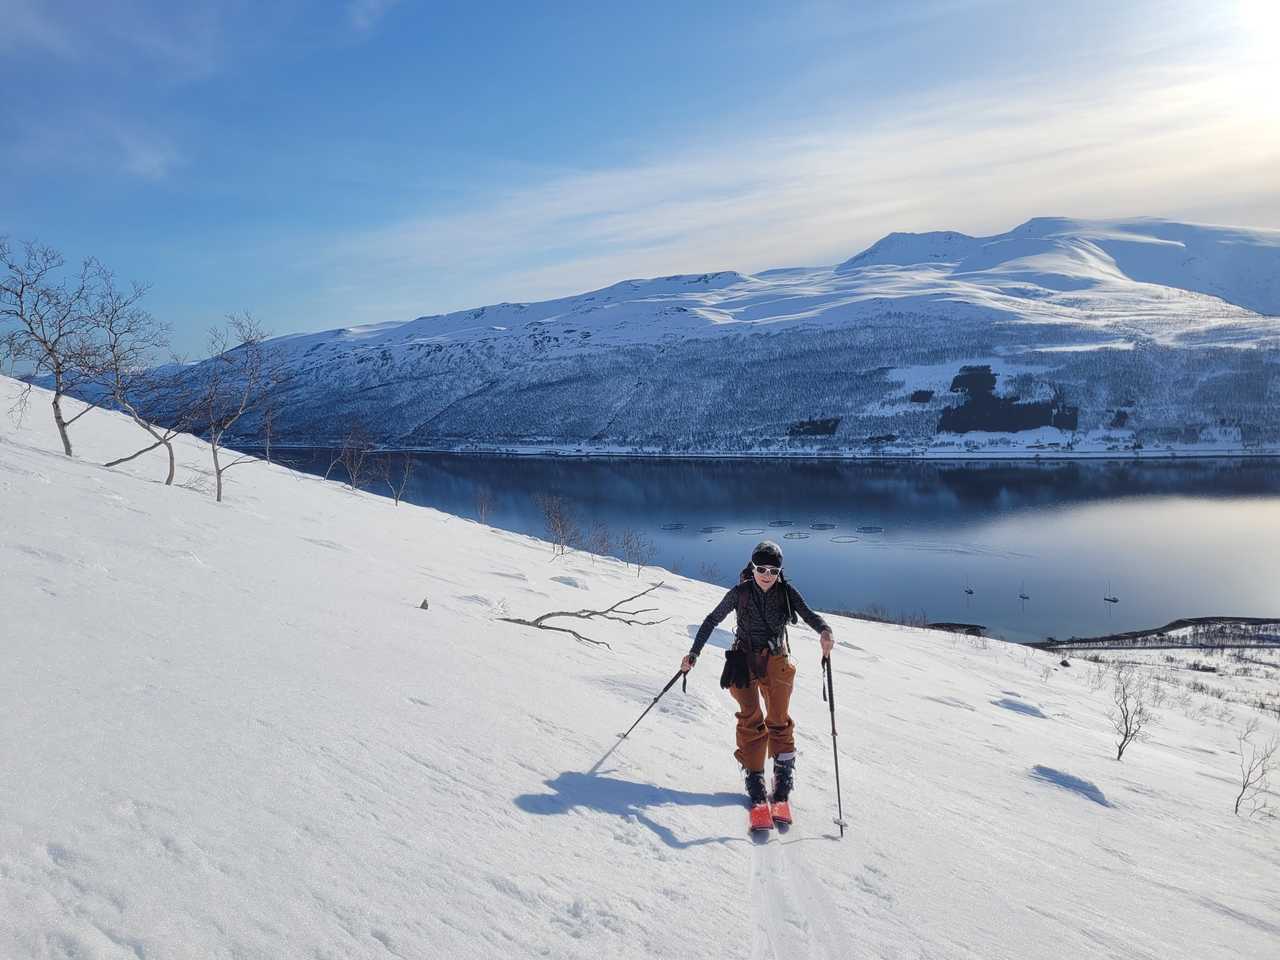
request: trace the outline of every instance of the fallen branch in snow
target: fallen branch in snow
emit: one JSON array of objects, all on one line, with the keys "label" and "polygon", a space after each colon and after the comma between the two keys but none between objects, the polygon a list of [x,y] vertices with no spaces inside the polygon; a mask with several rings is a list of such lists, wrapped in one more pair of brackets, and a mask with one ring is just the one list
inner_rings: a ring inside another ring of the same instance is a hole
[{"label": "fallen branch in snow", "polygon": [[666,622],[668,618],[652,621],[633,619],[643,614],[655,611],[658,608],[644,608],[637,610],[627,610],[621,609],[623,605],[638,599],[663,585],[661,581],[640,592],[622,600],[603,610],[554,611],[543,614],[531,620],[511,617],[498,617],[499,620],[549,631],[567,633],[583,643],[611,648],[609,642],[591,639],[568,627],[548,625],[546,621],[555,617],[586,619],[598,618],[628,625],[656,625]]}]

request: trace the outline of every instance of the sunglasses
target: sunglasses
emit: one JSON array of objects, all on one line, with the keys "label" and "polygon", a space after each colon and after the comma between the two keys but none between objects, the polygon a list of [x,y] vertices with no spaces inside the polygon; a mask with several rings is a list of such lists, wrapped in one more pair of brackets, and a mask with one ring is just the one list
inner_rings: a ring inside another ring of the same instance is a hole
[{"label": "sunglasses", "polygon": [[761,575],[776,576],[781,572],[781,567],[767,565],[763,565],[752,563],[753,570]]}]

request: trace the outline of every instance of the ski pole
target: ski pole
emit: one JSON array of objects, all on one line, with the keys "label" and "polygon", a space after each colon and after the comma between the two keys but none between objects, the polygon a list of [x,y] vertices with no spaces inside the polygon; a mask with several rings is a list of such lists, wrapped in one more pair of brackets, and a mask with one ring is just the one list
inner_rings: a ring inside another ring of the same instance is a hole
[{"label": "ski pole", "polygon": [[838,816],[834,822],[839,826],[841,839],[847,824],[843,816],[840,783],[834,701],[833,676],[829,655],[824,655],[821,662],[825,675],[826,682],[823,691],[823,697],[829,704],[831,716],[831,733],[833,744],[833,754],[835,765],[835,773],[838,809]]},{"label": "ski pole", "polygon": [[644,717],[662,697],[679,679],[684,678],[682,685],[682,691],[687,693],[687,671],[679,670],[654,698],[650,704],[640,716],[625,733],[618,735],[619,740],[625,739],[631,733]]}]

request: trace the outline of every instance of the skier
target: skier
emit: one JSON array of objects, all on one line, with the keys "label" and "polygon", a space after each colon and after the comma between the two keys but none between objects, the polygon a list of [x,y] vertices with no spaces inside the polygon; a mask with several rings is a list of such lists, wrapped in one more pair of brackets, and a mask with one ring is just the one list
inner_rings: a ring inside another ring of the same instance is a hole
[{"label": "skier", "polygon": [[[713,629],[732,611],[736,612],[736,632],[733,647],[727,651],[721,682],[738,703],[735,755],[745,774],[746,789],[752,805],[751,829],[768,829],[775,820],[790,824],[789,796],[793,786],[795,758],[794,723],[787,712],[797,669],[791,661],[786,626],[801,617],[819,634],[823,655],[829,655],[835,643],[831,629],[821,616],[811,611],[797,590],[782,575],[782,550],[777,543],[767,540],[756,545],[749,564],[741,571],[740,580],[704,620],[689,652],[681,661],[681,670],[687,673],[695,664]],[[773,757],[773,794],[767,794],[764,776],[766,752]]]}]

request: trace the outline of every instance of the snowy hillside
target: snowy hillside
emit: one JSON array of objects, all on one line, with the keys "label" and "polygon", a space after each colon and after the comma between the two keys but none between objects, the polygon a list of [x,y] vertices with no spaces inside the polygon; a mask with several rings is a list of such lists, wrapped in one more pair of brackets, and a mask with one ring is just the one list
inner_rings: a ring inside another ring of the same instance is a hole
[{"label": "snowy hillside", "polygon": [[[1032,220],[1001,236],[976,238],[957,233],[893,234],[837,267],[773,270],[752,277],[730,272],[627,281],[588,294],[535,304],[502,304],[441,316],[281,338],[271,345],[293,380],[274,417],[276,439],[315,446],[336,443],[356,424],[385,444],[418,448],[688,454],[1082,455],[1104,453],[1280,453],[1280,232],[1145,221]],[[241,421],[248,439],[259,430],[260,421]]]},{"label": "snowy hillside", "polygon": [[[799,673],[793,706],[801,749],[794,828],[759,845],[747,839],[732,748],[732,701],[717,685],[716,650],[693,672],[687,696],[675,688],[619,748],[609,751],[669,676],[722,589],[651,568],[641,571],[578,554],[553,562],[548,544],[259,464],[236,468],[222,505],[207,494],[207,448],[189,437],[180,444],[179,486],[164,488],[162,457],[109,471],[94,464],[137,448],[141,432],[116,414],[94,411],[73,426],[79,460],[62,456],[44,395],[38,393],[22,427],[0,416],[0,755],[0,957],[17,958],[729,957],[1160,958],[1270,960],[1280,939],[1280,834],[1275,821],[1231,814],[1239,779],[1235,734],[1249,714],[1162,709],[1153,735],[1116,762],[1107,691],[1092,691],[1084,671],[1027,649],[832,618],[847,836],[835,838],[831,740],[812,633],[793,631]],[[649,603],[662,625],[583,624],[608,650],[495,619],[605,606],[661,580]],[[0,377],[0,411],[10,408],[18,385]]]}]

